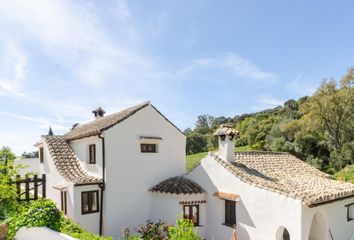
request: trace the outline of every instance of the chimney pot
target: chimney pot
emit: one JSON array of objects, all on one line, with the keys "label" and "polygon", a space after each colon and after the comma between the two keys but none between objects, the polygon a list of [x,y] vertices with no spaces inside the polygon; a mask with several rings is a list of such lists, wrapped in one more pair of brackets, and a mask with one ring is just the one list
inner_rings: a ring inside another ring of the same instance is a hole
[{"label": "chimney pot", "polygon": [[220,157],[225,161],[233,162],[234,160],[235,147],[234,138],[238,133],[233,127],[231,124],[223,124],[215,131],[214,135],[218,136],[218,151],[219,157]]},{"label": "chimney pot", "polygon": [[97,107],[97,109],[92,111],[92,114],[93,112],[96,119],[100,118],[104,116],[105,112],[100,106],[98,109]]}]

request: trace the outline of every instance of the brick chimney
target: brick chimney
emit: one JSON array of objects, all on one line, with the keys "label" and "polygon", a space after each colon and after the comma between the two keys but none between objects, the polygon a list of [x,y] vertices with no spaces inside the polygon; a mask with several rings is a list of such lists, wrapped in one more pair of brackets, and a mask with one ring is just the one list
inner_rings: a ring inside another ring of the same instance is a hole
[{"label": "brick chimney", "polygon": [[228,124],[223,124],[215,131],[214,135],[218,136],[218,153],[219,157],[226,161],[232,162],[234,161],[235,151],[235,145],[234,141],[235,137],[238,133],[233,127],[232,125]]},{"label": "brick chimney", "polygon": [[100,106],[98,109],[97,107],[97,109],[92,111],[92,113],[94,113],[95,118],[98,119],[104,116],[105,112]]}]

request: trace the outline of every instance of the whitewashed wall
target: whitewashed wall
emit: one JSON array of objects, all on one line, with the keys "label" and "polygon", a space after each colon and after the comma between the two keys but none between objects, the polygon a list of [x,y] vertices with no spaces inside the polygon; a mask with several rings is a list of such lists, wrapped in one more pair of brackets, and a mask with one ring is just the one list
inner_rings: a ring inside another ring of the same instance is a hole
[{"label": "whitewashed wall", "polygon": [[76,238],[71,237],[62,233],[57,232],[46,227],[37,227],[27,228],[23,227],[18,230],[14,239],[17,240],[49,240],[47,239],[54,240],[76,240]]},{"label": "whitewashed wall", "polygon": [[[180,201],[198,201],[205,200],[205,194],[179,194],[181,195],[162,193],[157,193],[153,192],[155,193],[151,193],[152,197],[152,201],[150,211],[150,216],[152,220],[156,222],[160,219],[171,225],[176,223],[176,217],[180,218],[183,211],[183,205],[180,204]],[[200,203],[199,206],[199,227],[197,227],[199,235],[205,238],[206,215],[206,211],[207,203]]]},{"label": "whitewashed wall", "polygon": [[38,174],[39,172],[39,158],[24,158],[22,159],[15,159],[14,164],[15,162],[15,166],[20,166],[22,167],[17,169],[19,176],[20,174],[23,178],[25,175],[25,174],[30,173]]},{"label": "whitewashed wall", "polygon": [[100,207],[101,201],[100,196],[100,189],[97,184],[93,185],[75,186],[73,190],[74,194],[74,206],[75,204],[74,213],[74,218],[77,223],[82,227],[91,232],[98,234],[99,232],[99,222],[100,212],[85,214],[83,215],[81,211],[81,192],[86,191],[88,191],[99,190],[99,209],[101,212],[101,205]]},{"label": "whitewashed wall", "polygon": [[[102,140],[96,136],[92,136],[94,137],[90,137],[76,140],[70,142],[70,144],[78,158],[79,158],[80,162],[84,169],[85,169],[92,175],[98,176],[102,177]],[[95,144],[96,146],[96,164],[90,164],[89,161],[89,145],[91,144]]]},{"label": "whitewashed wall", "polygon": [[347,222],[347,208],[344,206],[351,203],[354,203],[354,197],[340,201],[338,201],[328,204],[322,205],[317,207],[309,208],[307,206],[303,206],[303,214],[302,219],[303,221],[302,226],[303,230],[302,239],[309,239],[310,230],[313,218],[316,213],[319,213],[323,215],[327,224],[327,229],[325,229],[326,235],[326,239],[330,239],[329,234],[329,230],[331,230],[334,239],[351,240],[354,235],[354,220]]},{"label": "whitewashed wall", "polygon": [[[107,184],[105,193],[104,212],[104,234],[116,236],[121,236],[121,230],[125,225],[136,226],[143,223],[150,218],[151,194],[148,190],[153,186],[161,181],[174,176],[180,175],[185,172],[185,136],[169,123],[151,106],[147,106],[119,124],[107,130],[104,134],[106,146],[106,180]],[[151,136],[160,137],[163,139],[158,141],[158,153],[140,153],[140,136]]]},{"label": "whitewashed wall", "polygon": [[279,227],[283,226],[290,232],[290,239],[301,239],[301,212],[302,204],[300,200],[295,200],[291,198],[244,183],[209,156],[202,160],[200,165],[187,176],[202,186],[207,192],[207,220],[206,235],[208,240],[230,239],[233,229],[229,227],[222,225],[224,221],[224,201],[213,196],[214,192],[219,191],[239,194],[241,199],[236,205],[237,230],[239,239],[246,240],[250,239],[259,240],[267,240],[276,239],[276,234]]},{"label": "whitewashed wall", "polygon": [[56,204],[59,210],[61,207],[61,199],[59,190],[53,188],[53,186],[59,186],[57,185],[66,186],[68,190],[67,195],[67,216],[73,219],[74,215],[73,202],[74,202],[73,195],[73,185],[67,182],[60,176],[55,167],[52,157],[51,157],[47,146],[45,142],[43,142],[44,162],[39,164],[39,174],[46,174],[46,197],[52,199]]}]

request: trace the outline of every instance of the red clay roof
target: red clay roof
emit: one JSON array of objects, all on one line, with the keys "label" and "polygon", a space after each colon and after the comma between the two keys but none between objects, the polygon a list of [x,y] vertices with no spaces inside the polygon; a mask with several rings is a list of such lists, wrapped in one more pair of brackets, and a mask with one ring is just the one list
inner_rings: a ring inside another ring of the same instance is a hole
[{"label": "red clay roof", "polygon": [[212,195],[221,199],[233,201],[238,201],[240,198],[241,197],[237,194],[232,193],[220,192],[216,192]]}]

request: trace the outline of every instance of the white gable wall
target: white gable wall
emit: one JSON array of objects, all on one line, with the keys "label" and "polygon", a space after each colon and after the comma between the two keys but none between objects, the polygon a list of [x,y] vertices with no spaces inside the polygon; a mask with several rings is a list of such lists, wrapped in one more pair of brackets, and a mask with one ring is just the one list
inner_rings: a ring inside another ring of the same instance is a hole
[{"label": "white gable wall", "polygon": [[[94,137],[89,137],[81,139],[70,141],[70,144],[78,158],[79,158],[81,166],[91,175],[99,176],[102,177],[102,140],[97,136],[92,136]],[[89,161],[89,145],[90,145],[95,143],[96,147],[96,164],[90,164]]]},{"label": "white gable wall", "polygon": [[244,183],[209,156],[202,160],[200,165],[187,176],[202,186],[207,192],[207,222],[206,235],[208,240],[230,239],[233,229],[229,227],[222,225],[224,221],[224,201],[213,196],[213,193],[219,191],[239,194],[241,199],[236,205],[237,230],[239,239],[247,240],[248,239],[263,240],[276,239],[276,234],[278,229],[283,226],[290,232],[290,239],[301,239],[301,211],[302,205],[300,200],[295,200],[291,198]]},{"label": "white gable wall", "polygon": [[[185,171],[185,136],[181,133],[173,126],[151,106],[147,106],[125,120],[104,132],[106,155],[106,189],[104,199],[104,235],[121,236],[121,229],[128,225],[133,227],[143,223],[150,218],[151,194],[148,190],[161,181],[171,177],[183,174]],[[146,136],[161,137],[163,140],[149,140],[156,141],[158,145],[158,153],[140,153],[140,136]]]}]

